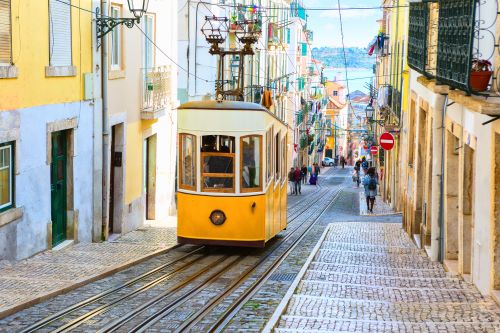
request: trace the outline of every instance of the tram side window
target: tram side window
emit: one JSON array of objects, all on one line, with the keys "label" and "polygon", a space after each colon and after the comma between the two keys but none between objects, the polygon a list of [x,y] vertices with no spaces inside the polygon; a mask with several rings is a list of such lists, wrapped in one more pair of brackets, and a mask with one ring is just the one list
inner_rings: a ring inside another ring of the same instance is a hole
[{"label": "tram side window", "polygon": [[281,149],[280,144],[279,133],[277,133],[275,137],[275,180],[278,182],[280,179],[280,167],[281,163],[280,162],[280,151]]},{"label": "tram side window", "polygon": [[181,188],[195,190],[196,186],[196,138],[194,135],[186,134],[180,134],[181,149],[179,154],[180,158],[179,165],[181,166],[180,185]]},{"label": "tram side window", "polygon": [[267,178],[268,183],[269,181],[272,177],[273,172],[272,174],[273,169],[272,164],[272,143],[273,137],[272,132],[272,128],[267,131],[266,136],[266,143],[267,147],[266,154],[266,160]]},{"label": "tram side window", "polygon": [[234,192],[234,174],[235,138],[231,136],[213,135],[202,136],[201,155],[202,191],[213,192]]},{"label": "tram side window", "polygon": [[257,191],[262,189],[262,175],[261,164],[262,136],[258,135],[254,135],[250,136],[241,137],[241,192]]},{"label": "tram side window", "polygon": [[286,176],[286,174],[287,162],[286,164],[287,156],[286,141],[287,143],[286,136],[282,139],[281,147],[281,151],[282,155],[281,160],[281,176],[282,180],[285,180]]}]

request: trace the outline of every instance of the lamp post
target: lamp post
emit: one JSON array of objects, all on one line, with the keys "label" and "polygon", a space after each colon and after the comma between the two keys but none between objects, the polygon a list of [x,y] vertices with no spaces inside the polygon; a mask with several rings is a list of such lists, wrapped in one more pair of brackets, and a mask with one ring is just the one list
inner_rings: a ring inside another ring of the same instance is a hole
[{"label": "lamp post", "polygon": [[126,25],[129,29],[133,27],[135,23],[140,23],[140,20],[147,11],[149,0],[127,0],[129,11],[133,14],[134,18],[118,18],[112,17],[105,15],[100,15],[100,9],[96,7],[96,34],[98,39],[100,39],[110,32],[117,26],[121,24]]}]

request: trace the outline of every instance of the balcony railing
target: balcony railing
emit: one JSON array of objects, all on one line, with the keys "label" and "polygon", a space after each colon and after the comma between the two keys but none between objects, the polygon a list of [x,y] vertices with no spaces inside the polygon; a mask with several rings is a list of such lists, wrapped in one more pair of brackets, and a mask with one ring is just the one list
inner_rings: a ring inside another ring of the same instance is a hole
[{"label": "balcony railing", "polygon": [[141,114],[142,119],[155,119],[161,116],[165,113],[165,109],[169,106],[171,93],[170,89],[171,69],[167,66],[161,66],[163,67],[158,67],[143,69],[142,99]]},{"label": "balcony railing", "polygon": [[444,83],[456,88],[469,92],[471,91],[469,81],[472,64],[472,59],[474,36],[474,32],[476,24],[475,16],[476,0],[439,0],[438,46],[437,67],[436,78],[439,82]]},{"label": "balcony railing", "polygon": [[409,12],[410,17],[409,24],[408,53],[408,63],[409,67],[421,73],[426,73],[427,51],[427,39],[428,17],[428,4],[424,2],[419,3],[411,2]]},{"label": "balcony railing", "polygon": [[303,20],[305,20],[307,19],[306,15],[306,11],[304,7],[297,1],[295,1],[291,3],[291,16],[294,17],[298,17]]}]

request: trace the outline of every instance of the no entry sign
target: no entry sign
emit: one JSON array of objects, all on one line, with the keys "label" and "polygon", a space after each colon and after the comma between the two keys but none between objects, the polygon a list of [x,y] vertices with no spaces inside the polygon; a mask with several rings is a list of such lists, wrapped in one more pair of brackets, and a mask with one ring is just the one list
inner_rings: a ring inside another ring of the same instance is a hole
[{"label": "no entry sign", "polygon": [[385,150],[390,150],[393,148],[394,144],[394,138],[392,134],[387,132],[386,132],[382,134],[381,135],[379,141],[381,147]]},{"label": "no entry sign", "polygon": [[378,146],[371,146],[370,151],[371,155],[377,155],[378,153]]}]

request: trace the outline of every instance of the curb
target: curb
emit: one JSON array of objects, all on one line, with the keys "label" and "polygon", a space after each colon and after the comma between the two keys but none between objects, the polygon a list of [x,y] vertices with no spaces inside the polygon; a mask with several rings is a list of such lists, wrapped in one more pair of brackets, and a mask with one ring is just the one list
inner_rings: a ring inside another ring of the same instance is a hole
[{"label": "curb", "polygon": [[114,266],[110,269],[89,277],[79,280],[72,284],[37,297],[23,302],[4,310],[0,311],[0,320],[15,313],[47,300],[59,295],[63,294],[111,275],[152,258],[153,257],[163,254],[181,245],[176,244],[167,248],[155,251],[138,258],[138,259],[128,261],[122,264]]}]

